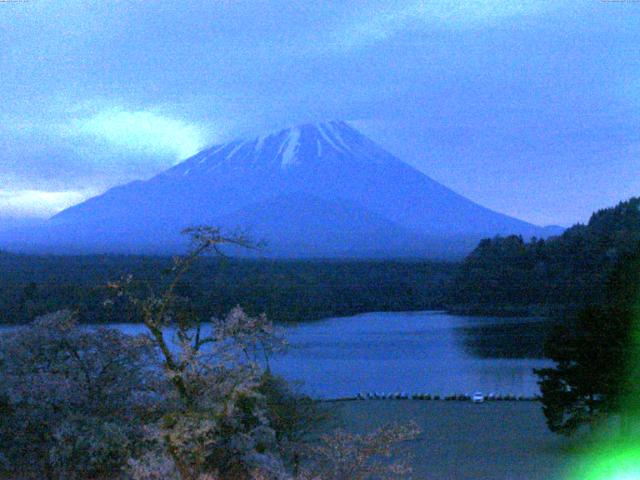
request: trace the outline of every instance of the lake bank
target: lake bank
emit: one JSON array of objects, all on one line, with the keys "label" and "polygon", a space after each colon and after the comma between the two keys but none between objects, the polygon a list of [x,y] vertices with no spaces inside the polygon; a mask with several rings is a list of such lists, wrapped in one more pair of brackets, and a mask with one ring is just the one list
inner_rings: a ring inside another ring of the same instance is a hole
[{"label": "lake bank", "polygon": [[469,402],[434,402],[409,400],[405,401],[382,401],[336,402],[331,404],[335,410],[338,424],[349,431],[363,433],[389,423],[416,422],[422,430],[421,437],[407,445],[407,451],[412,456],[413,478],[420,479],[528,480],[562,480],[567,470],[576,460],[576,455],[568,452],[568,441],[548,431],[539,402],[492,402],[481,404],[473,404]]}]

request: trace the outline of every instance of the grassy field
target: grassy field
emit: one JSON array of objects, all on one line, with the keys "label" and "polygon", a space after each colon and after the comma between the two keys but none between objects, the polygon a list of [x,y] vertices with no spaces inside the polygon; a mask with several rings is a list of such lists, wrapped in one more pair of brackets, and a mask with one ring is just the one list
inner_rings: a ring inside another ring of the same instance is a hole
[{"label": "grassy field", "polygon": [[407,447],[412,458],[415,479],[446,480],[450,479],[551,480],[566,478],[566,470],[575,460],[567,440],[547,431],[539,402],[493,402],[481,404],[462,402],[395,400],[381,401],[371,401],[336,402],[340,426],[353,431],[364,432],[387,423],[415,421],[423,431],[420,438]]}]

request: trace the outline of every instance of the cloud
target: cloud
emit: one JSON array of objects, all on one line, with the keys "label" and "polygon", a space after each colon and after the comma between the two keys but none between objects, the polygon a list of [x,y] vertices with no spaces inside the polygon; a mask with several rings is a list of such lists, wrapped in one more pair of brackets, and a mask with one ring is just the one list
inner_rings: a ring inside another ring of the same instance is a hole
[{"label": "cloud", "polygon": [[203,149],[207,143],[207,132],[199,125],[152,111],[128,111],[122,108],[117,107],[103,110],[92,116],[75,120],[65,127],[68,135],[89,138],[108,147],[124,151],[128,153],[141,154],[147,156],[171,157],[175,161],[185,159]]},{"label": "cloud", "polygon": [[2,216],[19,218],[26,217],[49,217],[64,209],[82,201],[91,195],[91,192],[71,191],[54,191],[32,190],[12,190],[0,189],[0,212]]},{"label": "cloud", "polygon": [[520,16],[536,14],[559,6],[563,0],[552,2],[541,0],[521,0],[517,2],[505,2],[501,0],[444,0],[438,1],[419,0],[411,2],[401,2],[399,7],[382,10],[373,8],[374,13],[371,17],[359,18],[339,34],[340,38],[339,44],[343,47],[352,48],[367,46],[386,40],[411,28],[435,27],[453,29],[464,29],[490,25],[500,21]]},{"label": "cloud", "polygon": [[210,138],[216,139],[217,135],[208,124],[187,121],[172,113],[175,109],[168,105],[151,109],[137,108],[127,109],[101,99],[83,101],[59,101],[53,106],[43,105],[48,121],[37,116],[31,111],[20,115],[0,112],[0,219],[21,218],[46,218],[105,190],[115,185],[149,177],[196,153],[205,147]]}]

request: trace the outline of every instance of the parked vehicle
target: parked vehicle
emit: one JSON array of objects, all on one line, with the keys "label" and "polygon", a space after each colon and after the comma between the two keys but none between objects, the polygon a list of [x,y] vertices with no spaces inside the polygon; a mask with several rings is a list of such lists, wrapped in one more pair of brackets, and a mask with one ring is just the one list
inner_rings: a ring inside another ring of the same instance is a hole
[{"label": "parked vehicle", "polygon": [[480,392],[476,392],[472,395],[471,400],[474,403],[483,403],[485,400],[485,396]]}]

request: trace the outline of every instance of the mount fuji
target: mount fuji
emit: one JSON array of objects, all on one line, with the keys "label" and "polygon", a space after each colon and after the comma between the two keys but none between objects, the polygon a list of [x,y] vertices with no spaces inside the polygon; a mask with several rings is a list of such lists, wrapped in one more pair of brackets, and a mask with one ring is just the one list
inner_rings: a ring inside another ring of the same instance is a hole
[{"label": "mount fuji", "polygon": [[265,241],[267,246],[261,254],[284,257],[409,257],[453,258],[467,254],[481,238],[509,234],[544,237],[562,232],[559,227],[539,227],[480,206],[435,181],[392,155],[345,122],[333,121],[299,126],[249,140],[239,140],[209,148],[146,181],[137,181],[115,188],[61,212],[37,228],[4,233],[0,237],[0,247],[21,251],[71,253],[171,253],[184,250],[186,240],[179,233],[184,227],[203,224],[220,226],[229,231],[241,230],[253,238]]}]

